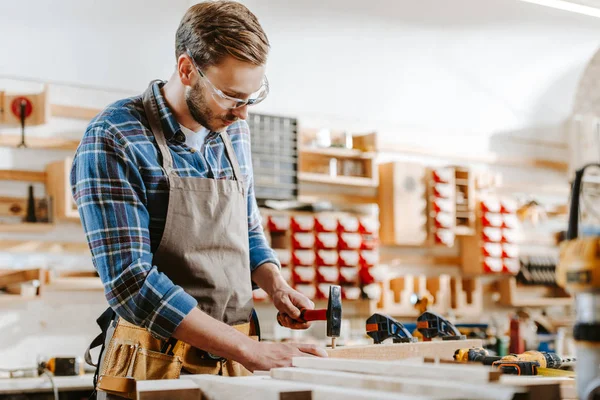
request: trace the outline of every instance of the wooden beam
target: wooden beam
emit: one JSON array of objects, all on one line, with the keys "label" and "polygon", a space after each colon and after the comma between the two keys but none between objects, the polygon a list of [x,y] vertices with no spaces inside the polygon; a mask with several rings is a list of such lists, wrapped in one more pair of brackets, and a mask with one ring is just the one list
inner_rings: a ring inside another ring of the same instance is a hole
[{"label": "wooden beam", "polygon": [[460,348],[482,347],[482,341],[479,339],[468,339],[457,341],[437,341],[412,343],[384,344],[360,346],[341,347],[327,350],[329,357],[337,358],[389,361],[412,357],[425,357],[445,359],[451,360],[456,350]]},{"label": "wooden beam", "polygon": [[43,282],[41,269],[37,268],[36,269],[16,270],[0,270],[0,287],[5,287],[16,283],[25,282],[33,280],[39,280],[41,285]]},{"label": "wooden beam", "polygon": [[[34,137],[26,134],[25,142],[28,148],[36,149],[67,150],[72,151],[77,149],[80,141],[62,138],[52,137]],[[17,147],[17,145],[21,143],[21,135],[5,134],[0,134],[0,146],[5,147]]]},{"label": "wooden beam", "polygon": [[481,365],[469,365],[408,363],[404,368],[398,368],[397,362],[391,362],[347,359],[295,357],[292,362],[294,367],[323,370],[349,372],[373,375],[401,377],[406,378],[412,377],[419,378],[443,379],[448,380],[482,383],[497,381],[501,377],[501,372],[493,370],[489,367]]},{"label": "wooden beam", "polygon": [[[316,384],[323,384],[348,388],[366,389],[417,395],[429,397],[441,397],[445,399],[456,399],[475,398],[483,400],[491,399],[498,400],[512,400],[515,394],[526,393],[526,389],[521,387],[501,386],[494,383],[490,384],[478,384],[439,379],[399,378],[333,371],[315,370],[300,368],[279,368],[271,370],[271,377],[275,379],[288,380]],[[400,365],[396,368],[410,368],[405,365]]]},{"label": "wooden beam", "polygon": [[42,171],[37,171],[15,170],[0,170],[0,180],[20,181],[33,182],[46,183],[46,173]]},{"label": "wooden beam", "polygon": [[101,109],[89,108],[76,106],[72,106],[52,104],[50,108],[52,116],[59,117],[71,118],[89,120],[93,119],[97,115],[102,111]]}]

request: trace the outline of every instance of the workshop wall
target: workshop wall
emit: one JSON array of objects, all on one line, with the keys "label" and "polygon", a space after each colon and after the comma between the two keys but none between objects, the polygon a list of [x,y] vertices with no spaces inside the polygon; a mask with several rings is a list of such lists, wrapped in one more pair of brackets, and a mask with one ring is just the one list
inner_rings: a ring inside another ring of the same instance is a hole
[{"label": "workshop wall", "polygon": [[[359,131],[376,130],[382,141],[463,154],[501,150],[500,154],[542,154],[547,158],[566,160],[563,121],[568,117],[580,74],[600,43],[600,28],[594,19],[513,1],[495,0],[414,1],[376,0],[366,3],[360,0],[244,1],[259,17],[273,44],[268,72],[273,94],[255,111],[299,117],[303,126],[322,126]],[[172,71],[174,32],[185,9],[196,1],[129,1],[107,0],[100,2],[26,0],[16,3],[0,2],[0,36],[14,39],[3,41],[0,61],[0,87],[11,89],[23,86],[8,77],[25,77],[58,83],[51,86],[51,102],[100,108],[115,99],[141,92],[152,78],[168,79]],[[32,366],[35,355],[51,349],[60,355],[80,354],[97,331],[94,320],[106,304],[100,291],[83,300],[81,293],[72,296],[55,294],[26,304],[0,305],[0,367]],[[0,168],[43,170],[48,162],[68,156],[70,152],[0,149]],[[90,257],[0,254],[0,267],[44,266],[67,268],[92,268]],[[30,128],[28,135],[80,137],[86,123],[55,118],[47,126]],[[567,177],[555,172],[514,169],[500,169],[509,179],[564,184]],[[37,238],[59,237],[66,241],[85,241],[80,225],[70,223]],[[1,183],[3,195],[24,195],[26,184]],[[505,140],[509,135],[536,139],[530,144],[514,150]],[[88,89],[67,89],[60,82],[90,85]],[[40,85],[32,84],[25,87],[38,90]],[[18,129],[10,128],[2,131],[18,133]],[[114,88],[114,92],[94,88]],[[444,163],[441,158],[430,163]],[[36,186],[36,194],[44,191]],[[11,237],[5,233],[0,240]]]}]

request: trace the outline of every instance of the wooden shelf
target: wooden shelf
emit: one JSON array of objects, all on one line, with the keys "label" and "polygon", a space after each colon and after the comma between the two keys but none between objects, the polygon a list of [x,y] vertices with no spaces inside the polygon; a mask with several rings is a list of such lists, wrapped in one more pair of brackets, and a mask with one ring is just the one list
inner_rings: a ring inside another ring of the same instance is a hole
[{"label": "wooden shelf", "polygon": [[46,172],[40,171],[13,170],[12,170],[0,170],[0,180],[19,181],[46,183]]},{"label": "wooden shelf", "polygon": [[55,225],[51,223],[21,223],[17,224],[0,224],[0,233],[43,233],[48,232],[54,229]]},{"label": "wooden shelf", "polygon": [[103,291],[104,287],[99,277],[63,277],[59,278],[54,278],[45,286],[45,290],[50,291]]},{"label": "wooden shelf", "polygon": [[89,247],[87,243],[66,242],[54,241],[26,240],[18,240],[13,239],[9,240],[0,240],[0,251],[15,253],[32,253],[37,252],[44,253],[61,254],[65,253],[72,254],[89,255],[90,253]]},{"label": "wooden shelf", "polygon": [[307,154],[322,155],[327,156],[343,158],[352,158],[369,159],[373,159],[377,156],[375,152],[364,152],[360,150],[355,149],[351,149],[332,147],[328,148],[308,147],[304,147],[300,148],[300,153]]},{"label": "wooden shelf", "polygon": [[460,236],[470,236],[475,234],[475,229],[467,226],[458,226],[454,228],[455,235]]},{"label": "wooden shelf", "polygon": [[[574,299],[570,296],[566,296],[566,292],[559,288],[552,288],[539,285],[525,286],[517,285],[516,278],[510,277],[499,282],[500,304],[507,306],[518,307],[541,307],[564,306],[569,306],[574,304]],[[540,294],[540,289],[545,292]]]},{"label": "wooden shelf", "polygon": [[80,119],[89,120],[93,119],[97,115],[103,110],[99,109],[74,106],[62,105],[54,104],[50,104],[50,111],[52,116],[59,117]]},{"label": "wooden shelf", "polygon": [[326,184],[347,186],[362,187],[367,187],[372,188],[378,186],[378,182],[377,182],[370,178],[362,177],[339,176],[333,177],[324,174],[304,172],[300,172],[298,175],[298,179],[301,181],[316,183],[322,183]]},{"label": "wooden shelf", "polygon": [[[62,150],[67,150],[72,151],[76,150],[79,144],[79,140],[73,140],[58,138],[50,138],[26,136],[25,141],[28,149],[39,149]],[[17,147],[21,142],[21,136],[12,134],[0,134],[0,146],[5,147]]]}]

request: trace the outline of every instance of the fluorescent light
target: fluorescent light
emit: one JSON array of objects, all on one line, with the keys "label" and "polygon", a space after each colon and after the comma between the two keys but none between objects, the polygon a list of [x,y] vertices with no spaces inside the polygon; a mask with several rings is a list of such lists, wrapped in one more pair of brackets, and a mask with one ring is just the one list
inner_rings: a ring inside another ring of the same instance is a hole
[{"label": "fluorescent light", "polygon": [[600,18],[600,9],[594,7],[576,3],[564,0],[520,0],[526,2],[541,5],[558,9],[566,11],[573,12],[594,17]]}]

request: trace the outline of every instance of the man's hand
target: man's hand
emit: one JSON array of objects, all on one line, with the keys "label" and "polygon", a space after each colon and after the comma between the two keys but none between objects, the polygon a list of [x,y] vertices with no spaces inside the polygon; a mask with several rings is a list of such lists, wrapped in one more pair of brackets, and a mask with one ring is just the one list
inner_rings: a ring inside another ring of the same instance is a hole
[{"label": "man's hand", "polygon": [[300,316],[300,310],[303,308],[310,309],[314,309],[314,303],[305,296],[290,287],[282,277],[277,266],[270,263],[265,263],[252,272],[252,280],[268,293],[271,298],[275,306],[280,312],[282,325],[292,329],[306,329],[310,326],[310,322],[302,322],[298,320]]},{"label": "man's hand", "polygon": [[314,303],[302,294],[288,286],[278,290],[271,296],[275,307],[281,312],[280,320],[282,325],[292,329],[306,329],[311,326],[311,322],[303,322],[299,321],[301,309],[314,309]]},{"label": "man's hand", "polygon": [[282,343],[256,342],[251,350],[245,352],[246,356],[240,362],[246,368],[252,372],[259,370],[262,371],[267,371],[273,368],[292,367],[292,357],[305,357],[309,356],[328,357],[327,352],[322,348],[308,344]]}]

